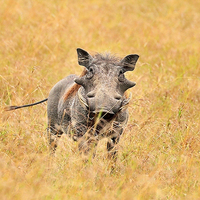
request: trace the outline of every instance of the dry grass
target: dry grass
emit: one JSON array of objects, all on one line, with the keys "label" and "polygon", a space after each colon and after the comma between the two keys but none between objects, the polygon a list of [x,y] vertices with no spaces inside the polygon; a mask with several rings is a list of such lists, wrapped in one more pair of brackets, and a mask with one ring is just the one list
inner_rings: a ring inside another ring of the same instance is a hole
[{"label": "dry grass", "polygon": [[[136,199],[200,199],[200,59],[200,2],[188,0],[151,1],[145,0],[104,1],[96,0],[86,1],[24,0],[5,0],[0,2],[0,108],[0,195],[2,200],[25,199]],[[52,86],[63,77],[72,73],[80,74],[83,68],[77,65],[76,47],[80,47],[92,52],[101,52],[110,51],[122,57],[128,54],[135,53],[140,54],[140,59],[134,72],[128,74],[129,78],[138,84],[132,90],[133,100],[130,106],[130,117],[129,124],[119,144],[119,156],[115,169],[111,174],[110,161],[105,159],[104,140],[100,145],[96,158],[90,160],[87,164],[83,163],[77,149],[77,144],[63,138],[54,158],[49,157],[46,135],[46,105],[40,105],[11,112],[4,112],[3,107],[7,105],[18,105],[34,102],[47,97]]]}]

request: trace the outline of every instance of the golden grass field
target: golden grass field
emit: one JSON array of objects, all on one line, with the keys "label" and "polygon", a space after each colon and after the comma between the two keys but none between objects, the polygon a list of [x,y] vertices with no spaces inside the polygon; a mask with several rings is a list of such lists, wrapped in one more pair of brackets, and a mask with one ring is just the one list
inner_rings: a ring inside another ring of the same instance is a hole
[{"label": "golden grass field", "polygon": [[[72,1],[62,0],[1,0],[0,5],[0,200],[31,200],[90,199],[101,200],[105,199],[114,200],[148,200],[183,199],[195,200],[200,199],[200,56],[200,0],[154,0],[129,0],[119,1],[115,0],[103,1],[98,0],[84,1],[76,0]],[[49,156],[48,142],[46,134],[47,122],[46,103],[34,107],[5,112],[4,107],[10,105],[21,105],[38,101],[47,97],[50,90],[57,81],[72,73],[80,74],[83,68],[77,64],[76,47],[83,48],[92,54],[96,52],[110,52],[122,57],[134,53],[141,55],[134,71],[128,73],[127,77],[138,84],[130,90],[133,95],[129,110],[130,116],[128,125],[119,143],[119,153],[114,170],[111,170],[111,160],[107,159],[104,139],[99,145],[96,157],[84,163],[75,142],[70,141],[67,137],[63,137],[54,157]]]}]

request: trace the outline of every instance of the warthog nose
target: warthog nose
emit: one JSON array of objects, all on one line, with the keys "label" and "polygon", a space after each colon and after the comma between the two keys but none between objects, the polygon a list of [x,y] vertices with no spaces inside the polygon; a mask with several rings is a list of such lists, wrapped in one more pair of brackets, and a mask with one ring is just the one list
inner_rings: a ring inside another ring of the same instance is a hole
[{"label": "warthog nose", "polygon": [[89,92],[87,95],[88,98],[94,98],[95,97],[95,93],[93,92]]},{"label": "warthog nose", "polygon": [[122,98],[122,96],[120,95],[116,95],[113,97],[117,100],[121,100]]}]

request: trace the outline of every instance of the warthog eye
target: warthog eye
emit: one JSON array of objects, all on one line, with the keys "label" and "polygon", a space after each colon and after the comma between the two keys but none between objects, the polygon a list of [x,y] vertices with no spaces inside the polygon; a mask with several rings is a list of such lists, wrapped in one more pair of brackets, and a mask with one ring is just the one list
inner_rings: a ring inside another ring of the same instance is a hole
[{"label": "warthog eye", "polygon": [[119,71],[118,79],[121,83],[122,82],[125,80],[124,71],[122,70]]},{"label": "warthog eye", "polygon": [[91,67],[90,67],[86,75],[87,80],[88,79],[91,79],[93,77],[94,73],[94,69]]}]

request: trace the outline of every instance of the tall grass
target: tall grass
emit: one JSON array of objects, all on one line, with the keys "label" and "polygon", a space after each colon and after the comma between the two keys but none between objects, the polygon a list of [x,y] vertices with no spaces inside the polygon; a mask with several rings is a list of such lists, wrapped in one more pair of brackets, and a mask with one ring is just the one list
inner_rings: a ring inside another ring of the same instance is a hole
[{"label": "tall grass", "polygon": [[[73,1],[65,0],[58,1],[52,0],[47,1],[43,0],[5,0],[0,2],[0,141],[0,196],[2,200],[17,199],[139,199],[200,199],[200,193],[200,58],[200,5],[199,1],[164,0],[150,1],[146,0],[102,1],[98,0],[84,1],[77,0]],[[37,101],[47,97],[52,86],[62,78],[72,73],[80,74],[82,67],[77,65],[76,47],[84,48],[91,53],[108,51],[123,57],[134,52],[141,56],[134,72],[129,72],[127,76],[138,84],[131,91],[133,95],[133,99],[130,104],[130,116],[128,125],[119,144],[119,154],[114,171],[111,171],[111,161],[106,158],[105,142],[103,140],[98,148],[97,156],[84,164],[77,149],[77,144],[63,136],[54,158],[49,156],[48,146],[46,134],[46,104],[10,112],[2,111],[6,105],[20,105]]]}]

